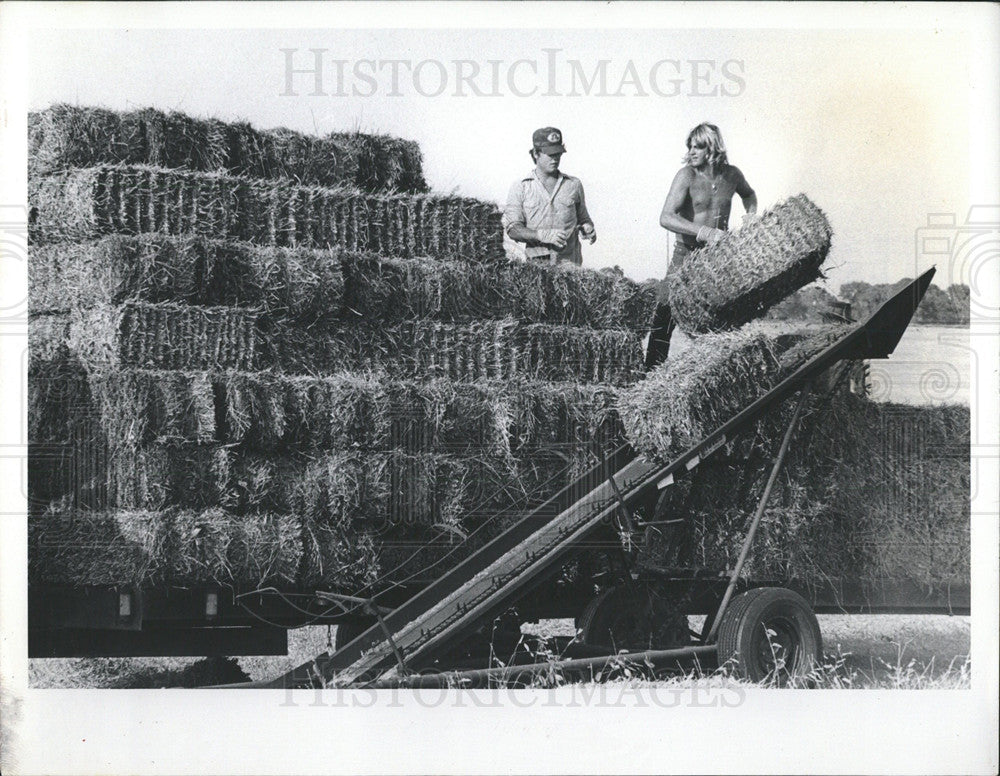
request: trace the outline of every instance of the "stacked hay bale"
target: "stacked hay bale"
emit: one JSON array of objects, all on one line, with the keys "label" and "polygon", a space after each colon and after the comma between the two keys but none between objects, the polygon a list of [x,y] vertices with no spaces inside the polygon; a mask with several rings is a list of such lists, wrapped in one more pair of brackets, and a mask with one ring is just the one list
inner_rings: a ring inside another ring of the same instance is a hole
[{"label": "stacked hay bale", "polygon": [[614,407],[616,389],[641,375],[641,338],[651,313],[654,291],[615,272],[529,265],[504,258],[499,214],[493,204],[425,193],[416,146],[396,139],[354,135],[315,138],[149,111],[121,113],[56,106],[32,117],[30,310],[30,579],[47,584],[187,585],[214,582],[249,588],[261,584],[365,592],[412,577],[431,578],[504,527],[511,513],[545,499],[624,438]]},{"label": "stacked hay bale", "polygon": [[[968,584],[970,576],[970,540],[969,409],[966,405],[924,407],[876,403],[841,393],[827,406],[814,405],[770,498],[744,572],[749,578],[809,586],[840,580],[876,584],[888,581],[915,583],[927,591],[941,590],[952,584]],[[666,557],[721,571],[734,567],[767,473],[765,467],[746,469],[739,460],[724,458],[704,463],[690,477],[679,482],[661,506],[675,518],[685,518],[688,529],[681,546],[653,533],[643,560],[662,566]]]}]

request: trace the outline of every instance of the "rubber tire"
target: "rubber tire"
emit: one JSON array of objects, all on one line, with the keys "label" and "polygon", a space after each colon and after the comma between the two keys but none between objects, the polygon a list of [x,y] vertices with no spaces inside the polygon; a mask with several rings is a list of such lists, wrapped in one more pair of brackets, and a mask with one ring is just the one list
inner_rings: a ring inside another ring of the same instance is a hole
[{"label": "rubber tire", "polygon": [[[641,613],[653,616],[660,614],[666,617],[672,617],[674,621],[663,623],[665,627],[660,632],[647,634],[646,640],[632,643],[626,638],[614,635],[614,629],[622,624],[620,618],[626,606],[628,593],[623,587],[615,586],[606,589],[588,603],[582,614],[577,619],[577,637],[581,642],[593,646],[604,646],[620,650],[639,651],[649,649],[667,649],[686,646],[690,643],[690,635],[687,628],[687,618],[675,611],[664,610],[658,613],[655,606],[651,604],[648,609],[644,607]],[[657,596],[655,591],[648,591],[647,595]],[[669,634],[673,634],[666,641],[660,640]]]},{"label": "rubber tire", "polygon": [[351,619],[338,623],[335,630],[333,642],[335,652],[356,638],[373,625],[376,621],[370,621]]},{"label": "rubber tire", "polygon": [[[720,666],[729,665],[738,676],[757,683],[773,679],[780,687],[792,680],[804,680],[822,659],[822,639],[818,621],[807,601],[794,591],[782,588],[763,587],[753,589],[733,598],[723,615],[718,631],[718,660]],[[782,670],[775,672],[773,661],[768,658],[775,646],[769,642],[765,627],[776,632],[775,641],[780,649],[786,649],[791,653]]]}]

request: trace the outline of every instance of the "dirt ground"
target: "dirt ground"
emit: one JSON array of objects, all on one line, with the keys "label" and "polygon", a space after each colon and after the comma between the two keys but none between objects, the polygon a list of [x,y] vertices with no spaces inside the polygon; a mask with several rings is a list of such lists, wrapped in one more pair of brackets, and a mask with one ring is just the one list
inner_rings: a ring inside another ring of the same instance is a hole
[{"label": "dirt ground", "polygon": [[[913,676],[932,681],[951,678],[962,687],[968,675],[958,669],[967,661],[970,649],[970,618],[933,615],[819,615],[827,666],[838,676],[853,676],[849,686],[865,687],[924,686],[924,681],[913,682]],[[39,659],[30,661],[29,676],[31,686],[39,688],[133,688],[192,687],[273,678],[326,651],[334,631],[323,626],[290,630],[288,656],[252,656],[236,658],[177,658]],[[550,620],[524,629],[549,635],[573,635],[572,620]],[[703,618],[691,617],[691,626],[698,630]]]}]

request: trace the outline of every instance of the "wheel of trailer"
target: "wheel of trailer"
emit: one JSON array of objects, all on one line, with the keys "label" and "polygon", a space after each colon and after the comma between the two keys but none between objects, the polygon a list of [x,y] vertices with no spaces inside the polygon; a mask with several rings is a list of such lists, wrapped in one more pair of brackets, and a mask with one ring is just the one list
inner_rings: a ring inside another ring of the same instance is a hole
[{"label": "wheel of trailer", "polygon": [[374,624],[374,621],[360,620],[353,619],[341,621],[337,624],[333,639],[334,649],[338,650],[359,636],[366,630]]},{"label": "wheel of trailer", "polygon": [[780,685],[786,685],[790,679],[804,679],[818,663],[822,655],[822,641],[818,621],[810,606],[799,594],[787,589],[766,587],[752,589],[733,598],[723,615],[718,632],[718,665],[728,665],[740,676],[755,682],[774,681]]},{"label": "wheel of trailer", "polygon": [[588,645],[609,647],[616,651],[629,650],[669,649],[688,645],[690,641],[687,618],[681,614],[671,600],[654,586],[644,585],[627,586],[621,585],[608,588],[591,600],[577,621],[578,639]]}]

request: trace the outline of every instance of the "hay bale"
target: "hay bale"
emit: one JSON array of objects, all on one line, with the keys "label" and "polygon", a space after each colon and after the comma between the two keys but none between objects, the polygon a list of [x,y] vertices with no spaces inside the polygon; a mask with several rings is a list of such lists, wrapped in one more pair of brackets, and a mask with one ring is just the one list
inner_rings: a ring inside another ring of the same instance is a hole
[{"label": "hay bale", "polygon": [[92,416],[94,407],[86,372],[80,363],[71,358],[67,352],[58,357],[31,359],[28,377],[28,443],[67,443],[74,440],[76,424],[79,419]]},{"label": "hay bale", "polygon": [[483,263],[419,259],[398,259],[358,256],[345,258],[345,304],[349,316],[390,321],[430,318],[454,322],[510,316],[522,322],[560,324],[599,329],[624,329],[644,333],[648,327],[654,302],[654,283],[638,284],[624,276],[617,268],[597,271],[564,264],[548,266],[522,261]]},{"label": "hay bale", "polygon": [[29,304],[33,313],[128,301],[175,302],[206,306],[241,305],[257,307],[269,314],[309,320],[340,316],[343,296],[343,272],[337,251],[296,248],[263,248],[244,243],[220,241],[197,237],[174,237],[152,234],[137,236],[114,235],[90,243],[63,243],[31,247],[29,267]]},{"label": "hay bale", "polygon": [[[270,457],[237,454],[223,447],[179,450],[177,446],[138,449],[134,468],[149,467],[151,459],[161,456],[142,476],[145,496],[154,496],[159,510],[136,512],[104,506],[102,512],[86,513],[88,526],[114,526],[123,521],[145,542],[137,551],[114,531],[97,532],[92,542],[80,542],[81,532],[66,520],[31,523],[32,580],[45,583],[190,585],[211,582],[250,588],[265,583],[289,586],[292,577],[306,587],[334,587],[349,591],[364,585],[397,581],[400,536],[421,534],[439,537],[426,543],[431,554],[436,553],[442,540],[463,545],[435,573],[442,572],[506,528],[594,463],[593,452],[568,445],[526,450],[513,464],[490,455],[460,457],[428,454],[336,452],[320,456],[291,455]],[[136,525],[132,515],[144,515],[156,530]],[[172,471],[165,481],[156,482],[157,472]],[[65,519],[69,511],[54,512]]]},{"label": "hay bale", "polygon": [[820,268],[829,250],[832,231],[824,214],[804,195],[798,195],[778,204],[739,229],[726,234],[721,241],[696,251],[676,269],[671,269],[666,278],[666,292],[673,316],[683,331],[694,333],[731,329],[761,316],[774,304],[821,276]]},{"label": "hay bale", "polygon": [[419,145],[415,142],[389,136],[353,132],[349,133],[331,133],[327,139],[348,149],[356,164],[355,185],[366,191],[426,192],[428,187],[422,173],[422,156]]},{"label": "hay bale", "polygon": [[650,371],[643,380],[621,393],[618,407],[629,441],[638,452],[654,460],[666,461],[702,439],[768,390],[781,374],[778,351],[773,338],[760,328],[749,326],[734,332],[700,336],[691,347]]},{"label": "hay bale", "polygon": [[[931,588],[948,583],[968,583],[970,563],[969,524],[969,409],[963,406],[918,407],[875,403],[839,394],[831,407],[811,407],[813,426],[808,416],[767,508],[746,569],[749,578],[811,583],[824,578],[870,581],[913,581]],[[767,473],[763,467],[745,473],[742,467],[724,462],[702,465],[669,492],[668,517],[688,519],[691,529],[689,550],[695,564],[718,570],[733,568]],[[643,557],[659,565],[668,565],[682,548],[654,537]]]},{"label": "hay bale", "polygon": [[569,265],[545,266],[519,261],[489,263],[418,258],[406,259],[301,248],[276,248],[193,236],[146,235],[111,235],[96,241],[32,246],[29,267],[29,301],[33,314],[99,303],[133,301],[160,302],[175,301],[198,305],[250,305],[272,315],[293,317],[298,320],[365,319],[394,322],[428,318],[451,321],[511,316],[526,323],[554,323],[601,329],[646,330],[654,295],[649,284],[639,285],[612,270],[593,271]]},{"label": "hay bale", "polygon": [[66,511],[50,510],[42,514],[28,515],[29,580],[34,583],[76,585],[143,585],[165,580],[170,574],[170,530],[168,518],[162,513],[139,511],[122,511],[114,513],[99,513],[71,510]]},{"label": "hay bale", "polygon": [[261,513],[296,514],[315,523],[342,528],[363,524],[368,531],[399,523],[448,524],[456,522],[468,504],[470,483],[466,477],[466,463],[462,457],[436,453],[337,451],[309,454],[291,452],[275,454],[241,453],[227,447],[159,444],[140,447],[115,447],[106,470],[108,498],[98,505],[103,509],[133,509],[158,510],[175,507],[197,511],[220,506],[236,516]]},{"label": "hay bale", "polygon": [[645,332],[649,328],[656,301],[656,283],[651,281],[639,284],[627,278],[617,266],[596,271],[582,268],[562,261],[553,267],[545,267],[546,322],[606,329],[622,329]]},{"label": "hay bale", "polygon": [[90,508],[160,510],[173,507],[198,510],[220,506],[235,515],[265,513],[296,514],[311,522],[345,529],[353,525],[377,532],[399,525],[463,526],[469,531],[500,513],[542,502],[593,465],[611,448],[594,443],[567,443],[521,448],[516,455],[504,456],[488,450],[469,450],[461,454],[428,452],[378,451],[281,452],[277,453],[243,452],[220,445],[154,444],[139,446],[113,446],[102,473],[106,486],[100,499],[95,493],[65,493],[64,504],[77,507],[83,497],[90,497]]},{"label": "hay bale", "polygon": [[134,369],[82,371],[70,374],[50,365],[48,372],[33,372],[29,382],[31,442],[52,443],[72,441],[74,424],[86,419],[94,424],[102,436],[122,446],[175,442],[236,444],[258,450],[317,449],[487,451],[504,456],[519,448],[600,439],[621,439],[621,426],[614,409],[616,390],[605,384],[554,383],[521,379],[466,383],[446,379],[394,380],[380,374],[344,373],[323,377],[284,375],[267,372],[195,372]]},{"label": "hay bale", "polygon": [[149,107],[122,116],[123,124],[137,124],[144,136],[144,153],[141,159],[142,163],[157,167],[212,171],[225,169],[228,155],[227,141],[224,123],[214,119],[200,120],[176,111],[164,112]]},{"label": "hay bale", "polygon": [[304,184],[324,186],[351,185],[366,191],[426,192],[420,150],[416,143],[388,136],[357,133],[336,133],[321,138],[285,129],[257,130],[245,122],[225,123],[215,119],[197,119],[175,111],[169,113],[150,108],[133,111],[118,112],[97,108],[58,104],[28,115],[29,165],[33,174],[45,174],[70,168],[114,164],[141,164],[210,172],[223,171],[252,178],[287,178]]},{"label": "hay bale", "polygon": [[125,446],[140,444],[156,440],[207,443],[218,440],[221,435],[215,404],[216,386],[205,372],[157,371],[125,369],[93,371],[89,376],[89,385],[94,404],[94,415],[99,421],[102,432],[116,444]]},{"label": "hay bale", "polygon": [[102,166],[55,173],[29,180],[29,237],[33,243],[87,240],[115,233],[130,235],[153,233],[226,238],[279,247],[334,247],[353,252],[374,252],[385,256],[453,258],[490,261],[503,259],[503,233],[497,205],[467,198],[432,195],[366,195],[354,190],[298,186],[288,181],[270,181],[136,166],[116,167]]},{"label": "hay bale", "polygon": [[344,259],[345,288],[344,295],[345,315],[348,319],[364,319],[397,322],[410,319],[435,319],[451,321],[475,317],[484,318],[503,317],[508,311],[503,308],[508,292],[497,280],[497,274],[492,265],[474,262],[433,260],[424,258],[403,259],[383,258],[372,255],[358,255]]},{"label": "hay bale", "polygon": [[471,321],[455,324],[420,319],[389,326],[369,322],[333,327],[267,318],[252,308],[192,306],[173,303],[128,302],[120,305],[99,305],[41,317],[31,324],[32,353],[55,358],[63,345],[87,367],[97,366],[187,370],[208,369],[273,369],[290,374],[328,374],[346,371],[383,371],[394,378],[447,378],[460,381],[522,377],[544,380],[629,384],[642,374],[642,346],[639,334],[625,330],[601,330],[544,324],[520,324],[513,319]]},{"label": "hay bale", "polygon": [[289,586],[295,584],[303,554],[302,525],[298,516],[257,514],[234,516],[218,508],[201,511],[180,511],[173,518],[171,526],[171,542],[176,546],[176,560],[170,571],[170,582],[174,584],[195,584],[211,582],[251,588],[269,584]]},{"label": "hay bale", "polygon": [[602,382],[617,385],[632,383],[643,374],[643,355],[640,335],[627,330],[595,330],[576,327],[544,324],[531,324],[521,328],[519,340],[522,373],[532,378],[552,380],[577,380],[583,382]]},{"label": "hay bale", "polygon": [[198,512],[112,510],[101,512],[52,510],[29,518],[29,574],[33,582],[48,584],[89,585],[184,585],[210,582],[250,587],[266,583],[294,584],[302,554],[301,523],[297,517],[265,515],[232,516],[217,508]]},{"label": "hay bale", "polygon": [[458,381],[506,379],[522,376],[536,379],[627,384],[640,377],[642,365],[641,336],[622,330],[598,330],[543,324],[522,325],[510,318],[452,324],[418,320],[387,327],[371,324],[345,326],[332,333],[314,332],[314,336],[303,336],[302,330],[276,324],[264,336],[258,363],[271,365],[283,372],[321,374],[342,371],[381,370],[396,378],[444,377]]},{"label": "hay bale", "polygon": [[462,519],[453,525],[399,523],[388,526],[377,535],[379,577],[373,589],[401,583],[429,583],[455,567],[477,550],[524,518],[526,514],[548,500],[597,463],[596,453],[580,445],[556,445],[525,450],[515,461],[512,469],[496,466],[496,462],[485,457],[468,459],[469,480],[473,484],[466,498]]},{"label": "hay bale", "polygon": [[128,366],[168,369],[250,369],[255,364],[258,314],[246,309],[226,307],[197,307],[168,303],[152,304],[129,302],[121,305],[103,305],[74,310],[67,314],[46,317],[53,320],[61,318],[61,326],[53,324],[38,328],[32,320],[30,337],[38,346],[38,352],[58,352],[58,346],[63,345],[88,369],[123,367]]},{"label": "hay bale", "polygon": [[379,564],[375,540],[369,532],[356,532],[348,528],[331,526],[306,520],[303,527],[304,553],[298,584],[307,589],[320,589],[341,591],[349,594],[354,593],[375,582],[378,576]]},{"label": "hay bale", "polygon": [[145,132],[137,120],[123,120],[122,114],[101,108],[87,108],[62,104],[55,104],[48,109],[28,112],[28,155],[29,171],[35,175],[73,167],[87,167],[97,163],[132,164],[146,162]]},{"label": "hay bale", "polygon": [[29,371],[39,365],[48,363],[59,364],[63,363],[72,356],[67,346],[71,323],[69,316],[65,314],[42,314],[38,315],[30,315],[28,330],[29,364]]}]

